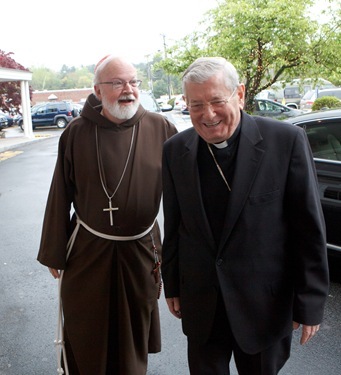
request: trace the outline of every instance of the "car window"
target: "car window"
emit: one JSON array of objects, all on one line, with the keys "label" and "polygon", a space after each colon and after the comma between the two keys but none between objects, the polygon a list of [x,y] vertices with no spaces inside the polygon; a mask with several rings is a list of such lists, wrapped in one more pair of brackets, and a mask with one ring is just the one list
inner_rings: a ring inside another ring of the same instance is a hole
[{"label": "car window", "polygon": [[46,106],[42,106],[42,107],[37,108],[36,113],[39,114],[45,114],[46,112]]},{"label": "car window", "polygon": [[47,113],[54,113],[58,112],[58,109],[56,105],[49,105],[47,108]]},{"label": "car window", "polygon": [[318,123],[315,125],[310,126],[305,128],[313,155],[316,158],[331,160],[341,160],[341,123],[337,122],[331,122],[323,124],[324,126]]},{"label": "car window", "polygon": [[284,94],[285,98],[295,98],[300,97],[300,91],[299,87],[288,87],[284,89]]},{"label": "car window", "polygon": [[279,113],[287,110],[286,108],[276,103],[264,100],[258,100],[258,106],[260,111],[265,112],[277,112]]},{"label": "car window", "polygon": [[340,99],[341,99],[341,90],[337,90],[333,89],[335,90],[326,90],[320,91],[318,95],[319,97],[326,96],[334,96]]},{"label": "car window", "polygon": [[290,110],[278,104],[274,103],[267,102],[267,109],[268,111],[277,112],[285,112]]},{"label": "car window", "polygon": [[40,103],[40,105],[36,105],[31,107],[31,112],[32,114],[36,113],[42,108],[44,108],[44,105],[43,107]]}]

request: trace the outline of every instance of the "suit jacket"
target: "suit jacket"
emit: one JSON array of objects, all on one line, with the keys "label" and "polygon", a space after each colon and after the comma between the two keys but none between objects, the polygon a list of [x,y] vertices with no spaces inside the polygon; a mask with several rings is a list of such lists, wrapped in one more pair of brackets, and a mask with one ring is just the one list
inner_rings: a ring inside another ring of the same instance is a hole
[{"label": "suit jacket", "polygon": [[270,119],[250,116],[242,111],[241,130],[234,177],[220,244],[216,245],[206,215],[201,195],[197,159],[199,137],[193,127],[174,136],[165,143],[163,157],[163,199],[165,222],[162,271],[166,297],[180,297],[183,329],[184,333],[200,342],[205,342],[209,336],[214,317],[218,290],[221,290],[231,328],[240,347],[247,353],[255,354],[291,333],[293,320],[302,324],[313,325],[321,323],[328,288],[328,274],[325,229],[313,159],[305,133],[302,129],[286,123]]}]

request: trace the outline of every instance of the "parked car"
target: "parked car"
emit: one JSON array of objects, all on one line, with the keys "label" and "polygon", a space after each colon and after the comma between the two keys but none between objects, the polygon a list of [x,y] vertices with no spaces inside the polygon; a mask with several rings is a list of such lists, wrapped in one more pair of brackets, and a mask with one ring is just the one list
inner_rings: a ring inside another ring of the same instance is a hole
[{"label": "parked car", "polygon": [[[284,119],[289,117],[293,117],[299,115],[303,113],[303,111],[288,107],[272,100],[266,99],[255,99],[255,109],[253,115],[277,118],[278,119]],[[186,105],[181,111],[183,115],[188,115],[189,111]]]},{"label": "parked car", "polygon": [[162,112],[165,112],[173,110],[173,109],[172,105],[168,104],[167,100],[165,100],[160,98],[155,100],[157,101],[157,102]]},{"label": "parked car", "polygon": [[172,106],[169,105],[161,106],[159,104],[152,93],[148,91],[140,91],[140,96],[139,94],[140,102],[143,107],[149,111],[154,112],[167,112],[172,110]]},{"label": "parked car", "polygon": [[76,117],[81,114],[82,108],[83,110],[83,105],[78,103],[72,103],[73,113],[72,111],[73,117]]},{"label": "parked car", "polygon": [[2,111],[0,111],[0,115],[3,116],[7,117],[6,118],[8,123],[7,122],[7,127],[10,127],[14,125],[14,118],[9,114]]},{"label": "parked car", "polygon": [[254,115],[269,117],[280,119],[297,116],[303,113],[303,111],[283,105],[279,103],[272,100],[266,99],[255,99],[255,108],[253,114]]},{"label": "parked car", "polygon": [[174,105],[173,109],[177,111],[181,111],[186,107],[186,103],[183,99],[183,95],[182,94],[175,97]]},{"label": "parked car", "polygon": [[185,115],[189,115],[189,110],[187,106],[188,105],[184,106],[182,110],[181,111],[182,114]]},{"label": "parked car", "polygon": [[[32,107],[31,110],[32,123],[33,131],[36,127],[47,126],[53,126],[55,125],[59,128],[65,128],[68,123],[73,119],[75,112],[73,106],[70,102],[63,101],[55,102],[51,102],[38,104]],[[18,124],[23,130],[23,118],[22,117],[18,120]]]},{"label": "parked car", "polygon": [[334,88],[318,90],[311,90],[306,93],[302,98],[300,102],[300,109],[304,111],[308,112],[312,110],[312,106],[315,100],[318,98],[325,96],[332,96],[336,97],[341,100],[341,88],[335,88],[337,87]]},{"label": "parked car", "polygon": [[155,98],[151,92],[147,91],[140,91],[139,96],[141,105],[148,111],[160,113],[161,111],[161,109]]},{"label": "parked car", "polygon": [[285,120],[292,124],[303,128],[306,132],[312,151],[316,167],[321,201],[326,224],[327,236],[327,246],[329,255],[334,255],[341,256],[341,172],[341,110],[335,109],[336,110],[316,111]]},{"label": "parked car", "polygon": [[0,131],[3,130],[3,129],[8,127],[8,121],[6,116],[0,112]]},{"label": "parked car", "polygon": [[288,107],[299,109],[300,101],[302,99],[303,95],[317,86],[321,89],[325,89],[335,87],[332,83],[322,78],[318,78],[317,80],[308,78],[302,80],[300,79],[294,79],[290,82],[280,81],[275,82],[271,87],[258,93],[256,97],[262,99],[270,99],[284,104]]}]

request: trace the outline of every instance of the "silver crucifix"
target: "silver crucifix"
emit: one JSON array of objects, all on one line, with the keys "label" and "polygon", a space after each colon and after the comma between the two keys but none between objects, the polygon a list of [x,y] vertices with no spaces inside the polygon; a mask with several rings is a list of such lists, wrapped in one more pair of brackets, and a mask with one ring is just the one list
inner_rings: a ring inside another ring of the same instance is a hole
[{"label": "silver crucifix", "polygon": [[104,208],[103,211],[108,211],[110,215],[110,225],[113,226],[113,216],[112,211],[116,211],[120,209],[117,207],[112,207],[112,203],[110,198],[109,200],[109,206],[108,208]]}]

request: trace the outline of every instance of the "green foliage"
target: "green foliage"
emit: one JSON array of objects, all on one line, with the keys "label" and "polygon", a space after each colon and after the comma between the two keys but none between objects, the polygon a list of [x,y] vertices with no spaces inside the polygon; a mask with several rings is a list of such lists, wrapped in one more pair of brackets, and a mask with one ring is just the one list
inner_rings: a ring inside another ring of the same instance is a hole
[{"label": "green foliage", "polygon": [[169,103],[172,107],[173,108],[174,108],[175,100],[177,98],[174,97],[170,99],[169,99],[167,103],[168,105]]},{"label": "green foliage", "polygon": [[335,108],[340,108],[341,106],[341,102],[337,97],[333,96],[323,96],[325,97],[321,97],[315,100],[312,106],[312,110],[314,111],[319,110],[326,108],[330,108],[328,109]]},{"label": "green foliage", "polygon": [[[64,64],[59,72],[52,71],[52,70],[45,67],[30,67],[33,74],[32,79],[32,87],[36,90],[40,91],[47,90],[78,89],[76,88],[89,88],[93,86],[94,70],[94,65],[89,66],[73,67],[69,67]],[[168,93],[168,77],[164,70],[159,68],[157,64],[162,58],[161,56],[155,56],[151,62],[137,64],[136,67],[138,76],[142,81],[141,89],[147,91],[153,91],[155,97],[157,98]],[[181,92],[181,81],[179,77],[171,75],[170,80],[171,92],[177,93]]]},{"label": "green foliage", "polygon": [[74,67],[69,67],[64,64],[59,72],[52,71],[51,69],[44,67],[31,67],[32,74],[32,87],[36,90],[40,91],[47,90],[57,90],[68,89],[87,88],[92,87],[94,75],[94,66],[90,66],[86,67],[82,66],[78,68]]},{"label": "green foliage", "polygon": [[168,59],[160,64],[165,70],[174,73],[183,72],[192,61],[201,56],[221,56],[232,62],[237,68],[246,87],[246,108],[251,108],[253,99],[256,94],[279,80],[289,80],[293,78],[322,77],[335,81],[341,80],[341,72],[338,57],[341,51],[340,14],[340,0],[330,1],[336,5],[323,10],[329,17],[328,22],[322,25],[311,18],[308,8],[316,2],[309,0],[222,0],[216,8],[207,13],[205,21],[206,30],[188,36],[167,51]]}]

